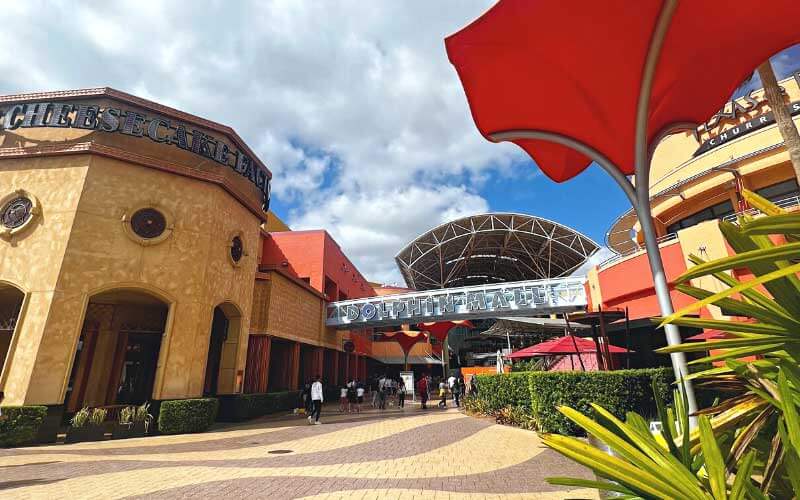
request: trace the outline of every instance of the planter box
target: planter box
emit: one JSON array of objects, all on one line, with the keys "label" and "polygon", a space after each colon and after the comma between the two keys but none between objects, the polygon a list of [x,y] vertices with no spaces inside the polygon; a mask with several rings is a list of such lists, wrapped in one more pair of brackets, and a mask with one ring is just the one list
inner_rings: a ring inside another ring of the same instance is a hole
[{"label": "planter box", "polygon": [[112,439],[123,439],[141,437],[145,437],[145,427],[144,422],[133,422],[135,423],[121,424],[117,423],[112,430]]},{"label": "planter box", "polygon": [[68,428],[65,443],[72,443],[92,441],[100,441],[104,439],[105,431],[103,426],[86,425],[86,426],[78,428],[72,427]]}]

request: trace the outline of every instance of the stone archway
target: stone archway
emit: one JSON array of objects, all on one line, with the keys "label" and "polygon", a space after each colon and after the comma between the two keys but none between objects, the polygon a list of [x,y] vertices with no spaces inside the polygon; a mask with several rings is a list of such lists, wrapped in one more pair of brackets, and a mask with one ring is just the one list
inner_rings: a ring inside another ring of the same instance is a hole
[{"label": "stone archway", "polygon": [[237,362],[238,350],[241,333],[241,322],[242,316],[239,308],[231,302],[224,302],[214,308],[213,313],[204,381],[203,392],[204,396],[215,396],[219,394],[231,394],[239,391],[242,383],[241,377],[237,376]]},{"label": "stone archway", "polygon": [[[13,285],[4,282],[0,282],[0,382],[4,381],[3,373],[8,362],[13,353],[11,348],[16,328],[21,316],[22,307],[25,296],[24,292]],[[0,390],[3,390],[2,384]]]},{"label": "stone archway", "polygon": [[64,401],[67,412],[73,412],[85,406],[95,407],[122,404],[141,404],[152,399],[161,348],[169,311],[169,303],[147,291],[135,288],[120,288],[100,292],[92,296],[88,302]]}]

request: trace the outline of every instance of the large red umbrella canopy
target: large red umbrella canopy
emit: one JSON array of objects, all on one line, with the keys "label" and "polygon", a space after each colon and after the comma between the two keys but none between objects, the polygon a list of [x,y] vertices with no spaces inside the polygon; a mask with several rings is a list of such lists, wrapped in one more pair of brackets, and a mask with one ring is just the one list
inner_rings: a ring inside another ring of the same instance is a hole
[{"label": "large red umbrella canopy", "polygon": [[[578,337],[566,336],[556,338],[518,350],[507,356],[509,358],[525,358],[537,356],[574,354],[593,353],[597,353],[597,347],[594,341]],[[611,354],[620,353],[633,352],[616,346],[608,345],[608,350]]]},{"label": "large red umbrella canopy", "polygon": [[446,321],[420,323],[416,326],[425,331],[442,343],[447,336],[450,330],[458,326],[463,326],[469,328],[474,328],[473,324],[467,320],[450,320]]},{"label": "large red umbrella canopy", "polygon": [[396,341],[401,347],[405,355],[407,356],[414,345],[426,338],[425,333],[420,331],[414,331],[401,330],[397,331],[383,333],[384,339]]},{"label": "large red umbrella canopy", "polygon": [[[599,151],[626,174],[634,174],[635,127],[637,104],[646,55],[664,0],[620,0],[573,2],[558,0],[501,0],[482,16],[445,40],[447,52],[462,81],[476,125],[485,138],[504,131],[524,129],[563,134]],[[721,3],[715,0],[685,0],[678,2],[667,31],[656,67],[648,110],[646,135],[650,145],[665,128],[677,123],[703,123],[725,104],[737,87],[763,62],[779,51],[800,41],[797,0],[772,0],[760,6],[743,0]],[[549,177],[560,182],[575,176],[589,165],[590,159],[565,146],[539,140],[513,140],[529,154]]]}]

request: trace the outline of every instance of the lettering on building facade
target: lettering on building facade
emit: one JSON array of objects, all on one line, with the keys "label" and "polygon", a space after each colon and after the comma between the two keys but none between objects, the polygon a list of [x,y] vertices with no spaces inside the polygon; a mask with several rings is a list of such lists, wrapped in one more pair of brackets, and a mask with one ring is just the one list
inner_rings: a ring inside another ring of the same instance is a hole
[{"label": "lettering on building facade", "polygon": [[87,103],[74,104],[67,102],[33,102],[16,104],[0,110],[0,118],[4,130],[41,127],[85,129],[111,133],[118,133],[135,137],[146,137],[155,142],[173,146],[214,161],[233,170],[250,181],[263,194],[263,208],[266,212],[269,207],[271,183],[269,173],[245,152],[226,142],[180,122],[162,117],[148,115],[135,111]]},{"label": "lettering on building facade", "polygon": [[336,327],[350,325],[368,326],[400,321],[410,323],[474,317],[534,315],[545,314],[551,311],[582,309],[587,305],[583,278],[556,279],[454,288],[376,297],[366,299],[335,302],[328,305],[327,325]]}]

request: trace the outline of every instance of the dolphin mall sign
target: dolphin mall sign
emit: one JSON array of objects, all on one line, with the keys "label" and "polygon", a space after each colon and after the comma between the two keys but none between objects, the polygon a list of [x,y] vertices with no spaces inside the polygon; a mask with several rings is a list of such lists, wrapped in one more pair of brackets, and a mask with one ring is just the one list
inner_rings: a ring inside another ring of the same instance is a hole
[{"label": "dolphin mall sign", "polygon": [[328,304],[326,326],[338,328],[386,326],[408,323],[515,316],[531,316],[578,311],[586,309],[587,301],[584,287],[585,277],[569,277],[565,278],[503,283],[491,285],[480,285],[432,290],[333,302]]}]

